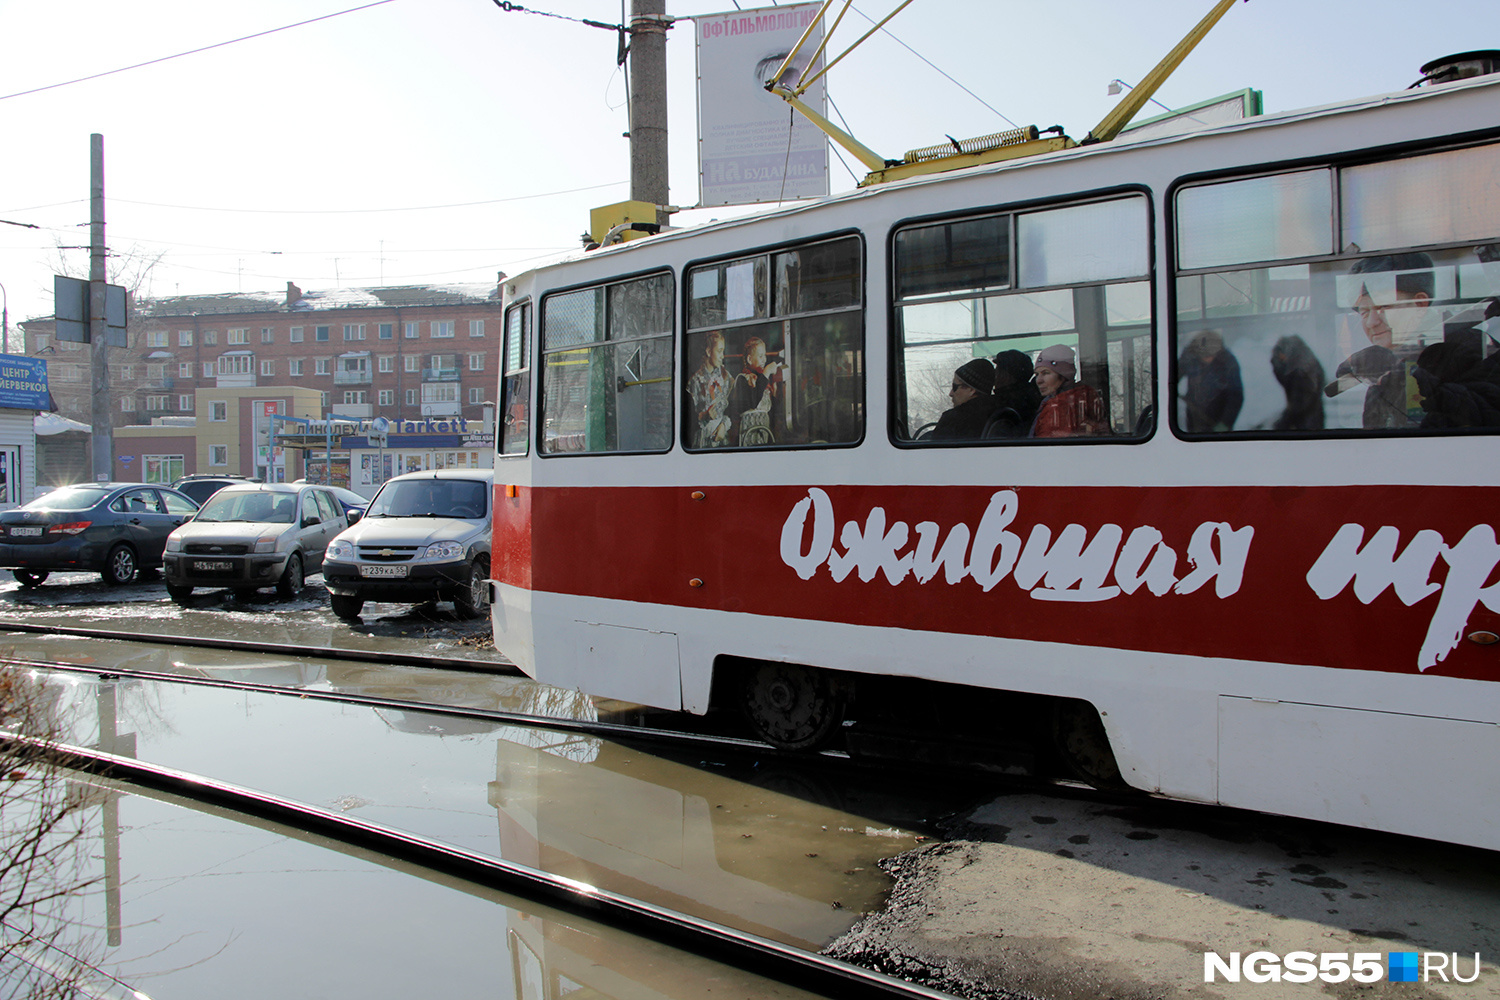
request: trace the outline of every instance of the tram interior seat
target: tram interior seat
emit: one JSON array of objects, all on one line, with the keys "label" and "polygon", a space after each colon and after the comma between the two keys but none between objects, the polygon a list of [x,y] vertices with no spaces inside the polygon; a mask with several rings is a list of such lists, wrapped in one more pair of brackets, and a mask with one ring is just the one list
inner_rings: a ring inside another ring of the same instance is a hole
[{"label": "tram interior seat", "polygon": [[1155,421],[1155,409],[1153,405],[1148,405],[1141,410],[1134,429],[1134,436],[1138,438],[1148,437],[1154,431]]}]

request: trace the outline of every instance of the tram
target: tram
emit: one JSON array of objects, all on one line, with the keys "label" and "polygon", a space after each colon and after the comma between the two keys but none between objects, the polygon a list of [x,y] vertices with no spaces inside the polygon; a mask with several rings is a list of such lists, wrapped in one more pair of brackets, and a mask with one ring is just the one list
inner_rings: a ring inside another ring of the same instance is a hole
[{"label": "tram", "polygon": [[674,711],[742,708],[767,740],[790,747],[819,745],[891,685],[913,715],[1000,701],[993,725],[1046,728],[1083,777],[1175,797],[1500,849],[1500,447],[1500,75],[1482,75],[1376,97],[1181,132],[1112,140],[863,187],[844,195],[596,249],[506,280],[491,590],[495,645],[542,682]]}]

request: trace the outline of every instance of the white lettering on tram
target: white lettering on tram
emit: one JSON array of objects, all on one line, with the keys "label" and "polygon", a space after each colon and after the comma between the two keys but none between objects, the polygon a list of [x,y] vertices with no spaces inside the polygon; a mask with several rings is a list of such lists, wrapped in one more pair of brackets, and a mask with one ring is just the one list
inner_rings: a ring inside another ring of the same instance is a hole
[{"label": "white lettering on tram", "polygon": [[[1485,583],[1500,562],[1500,547],[1493,528],[1486,524],[1473,526],[1455,546],[1446,545],[1440,533],[1430,530],[1419,531],[1398,555],[1399,529],[1383,525],[1364,544],[1365,528],[1357,524],[1343,524],[1306,575],[1308,584],[1319,598],[1327,600],[1341,593],[1352,583],[1354,596],[1367,605],[1388,588],[1408,607],[1438,591],[1442,592],[1418,657],[1418,669],[1424,671],[1442,661],[1460,643],[1468,618],[1481,601],[1489,610],[1500,612],[1500,583],[1486,588]],[[1449,565],[1443,584],[1430,581],[1439,556]]]},{"label": "white lettering on tram", "polygon": [[[922,585],[935,578],[940,568],[948,585],[970,576],[987,593],[1008,576],[1034,599],[1069,602],[1097,602],[1132,593],[1144,585],[1155,596],[1192,593],[1213,581],[1215,595],[1223,599],[1239,591],[1254,529],[1207,521],[1195,529],[1185,553],[1191,569],[1181,580],[1176,575],[1178,553],[1166,544],[1162,532],[1151,526],[1136,527],[1127,537],[1121,525],[1105,524],[1090,538],[1084,525],[1067,524],[1055,538],[1048,525],[1034,524],[1025,540],[1009,529],[1019,511],[1019,497],[1013,489],[994,493],[975,530],[960,522],[944,530],[937,522],[925,521],[915,525],[916,544],[906,552],[913,530],[903,521],[887,524],[887,514],[881,506],[870,509],[863,523],[847,520],[835,539],[837,520],[830,496],[815,486],[794,505],[783,525],[780,542],[780,558],[805,581],[826,565],[834,582],[841,582],[857,571],[860,581],[869,582],[882,572],[890,585],[899,584],[909,573]],[[807,549],[802,548],[810,514],[812,531]]]}]

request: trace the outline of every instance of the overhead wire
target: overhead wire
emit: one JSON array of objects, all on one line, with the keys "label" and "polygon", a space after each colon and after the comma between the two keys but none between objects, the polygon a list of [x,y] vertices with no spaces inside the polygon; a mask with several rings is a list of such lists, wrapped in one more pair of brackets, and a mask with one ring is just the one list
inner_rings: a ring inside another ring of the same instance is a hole
[{"label": "overhead wire", "polygon": [[320,214],[368,214],[392,212],[424,211],[474,207],[530,200],[546,197],[577,193],[618,186],[627,182],[622,180],[577,188],[471,202],[421,206],[407,206],[383,208],[336,209],[275,209],[179,205],[112,197],[111,202],[192,211],[206,211],[257,214],[313,215]]}]

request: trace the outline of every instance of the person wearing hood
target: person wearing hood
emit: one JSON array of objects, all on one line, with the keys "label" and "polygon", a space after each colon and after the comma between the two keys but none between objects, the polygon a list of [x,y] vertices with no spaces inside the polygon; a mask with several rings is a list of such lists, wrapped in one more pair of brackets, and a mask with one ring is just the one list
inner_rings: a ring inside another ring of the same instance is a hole
[{"label": "person wearing hood", "polygon": [[994,356],[995,374],[994,396],[995,410],[984,433],[987,437],[1010,438],[1027,436],[1041,403],[1041,396],[1033,378],[1033,364],[1028,355],[1018,350],[1006,350]]},{"label": "person wearing hood", "polygon": [[995,382],[995,366],[984,358],[976,358],[959,367],[954,373],[949,393],[953,406],[942,414],[931,434],[931,440],[961,440],[981,438],[986,424],[995,409],[995,399],[992,393]]},{"label": "person wearing hood", "polygon": [[1076,381],[1077,368],[1073,349],[1062,343],[1042,349],[1034,365],[1036,385],[1042,396],[1041,405],[1031,429],[1031,437],[1044,438],[1108,435],[1109,427],[1102,399],[1095,388]]}]

